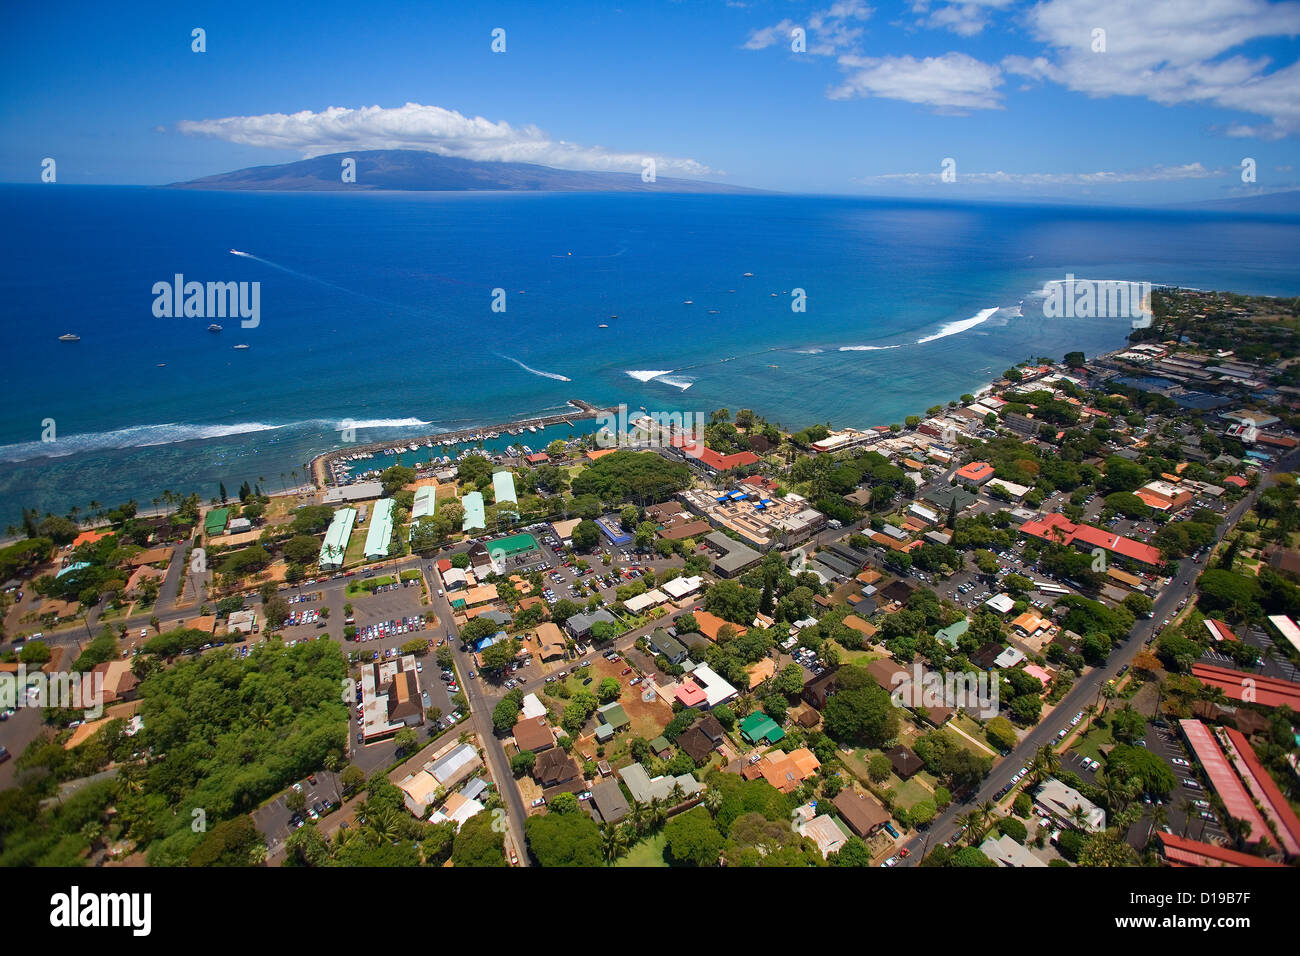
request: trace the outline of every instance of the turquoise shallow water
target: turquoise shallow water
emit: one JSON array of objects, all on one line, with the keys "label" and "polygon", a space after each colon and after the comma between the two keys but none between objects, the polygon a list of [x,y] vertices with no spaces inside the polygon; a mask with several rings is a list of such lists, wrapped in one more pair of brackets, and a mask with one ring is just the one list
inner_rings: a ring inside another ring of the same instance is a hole
[{"label": "turquoise shallow water", "polygon": [[[1300,222],[1184,212],[915,203],[819,197],[580,194],[250,194],[126,188],[6,186],[0,192],[7,230],[0,265],[7,352],[0,423],[0,527],[15,521],[23,505],[57,512],[134,497],[146,506],[165,489],[214,494],[220,480],[232,489],[247,478],[277,488],[315,454],[337,444],[344,419],[359,424],[358,440],[375,441],[552,411],[571,398],[681,412],[750,407],[788,426],[885,424],[982,385],[1017,360],[1080,348],[1090,354],[1120,346],[1128,327],[1124,320],[1047,320],[1032,293],[1049,280],[1075,275],[1287,295],[1300,294]],[[153,286],[180,274],[188,281],[260,283],[259,324],[242,329],[238,319],[178,318],[155,317]],[[796,289],[806,292],[806,312],[790,309]],[[41,442],[44,421],[53,419],[56,442]]]}]

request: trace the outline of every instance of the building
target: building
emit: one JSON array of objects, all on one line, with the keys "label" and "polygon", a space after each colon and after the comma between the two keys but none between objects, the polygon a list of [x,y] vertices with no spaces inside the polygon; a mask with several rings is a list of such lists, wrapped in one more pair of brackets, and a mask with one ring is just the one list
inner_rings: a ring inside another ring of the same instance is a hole
[{"label": "building", "polygon": [[606,823],[616,823],[625,817],[631,808],[618,783],[612,779],[605,779],[593,786],[591,803],[600,821]]},{"label": "building", "polygon": [[816,815],[816,811],[809,803],[796,809],[794,819],[797,832],[814,842],[824,858],[841,849],[848,839],[849,835],[832,817],[826,814]]},{"label": "building", "polygon": [[684,678],[677,691],[677,698],[684,706],[711,709],[734,698],[737,693],[736,688],[717,674],[706,664],[701,663],[695,666]]},{"label": "building", "polygon": [[662,584],[658,587],[674,601],[680,600],[698,591],[702,583],[702,578],[698,575],[674,578]]},{"label": "building", "polygon": [[464,511],[464,516],[462,524],[462,531],[486,530],[485,504],[482,492],[474,491],[462,496],[461,500]]},{"label": "building", "polygon": [[362,711],[361,728],[365,744],[392,736],[405,727],[420,726],[424,721],[424,713],[415,658],[411,654],[399,658],[370,662],[362,666]]},{"label": "building", "polygon": [[999,866],[1019,868],[1028,867],[1046,867],[1047,863],[1035,856],[1025,847],[1006,834],[996,838],[988,837],[980,846],[980,851]]},{"label": "building", "polygon": [[344,507],[336,511],[324,538],[319,558],[319,567],[323,570],[337,570],[343,566],[344,559],[357,514],[356,509]]},{"label": "building", "polygon": [[423,517],[434,517],[436,510],[436,487],[432,485],[422,485],[415,490],[414,500],[410,516],[413,534],[416,523]]},{"label": "building", "polygon": [[571,616],[565,623],[565,628],[574,639],[581,640],[590,636],[592,627],[596,622],[615,623],[614,617],[606,610],[601,608],[591,613],[581,613]]},{"label": "building", "polygon": [[916,754],[905,746],[899,745],[884,752],[885,756],[890,760],[891,766],[896,776],[905,781],[909,779],[924,768],[924,764]]},{"label": "building", "polygon": [[393,529],[393,514],[395,503],[392,498],[383,498],[376,503],[374,513],[368,528],[364,549],[365,558],[372,561],[386,558],[389,553]]},{"label": "building", "polygon": [[1184,838],[1171,833],[1157,831],[1155,835],[1160,840],[1162,858],[1171,866],[1218,867],[1277,867],[1283,864],[1229,849],[1225,847]]},{"label": "building", "polygon": [[[1049,778],[1038,790],[1035,796],[1035,803],[1063,825],[1092,832],[1098,832],[1105,829],[1106,821],[1105,812],[1075,790],[1055,778]],[[1083,819],[1081,823],[1075,821],[1075,810],[1083,812]]]},{"label": "building", "polygon": [[575,761],[561,748],[552,748],[539,754],[533,768],[533,776],[537,783],[545,790],[567,786],[580,779],[579,769]]},{"label": "building", "polygon": [[512,473],[505,470],[494,472],[492,480],[495,501],[498,506],[504,503],[513,504],[517,506],[518,502]]},{"label": "building", "polygon": [[828,699],[838,688],[837,668],[829,668],[820,675],[814,676],[805,683],[801,696],[804,701],[812,707],[819,711],[824,710]]},{"label": "building", "polygon": [[1285,705],[1300,713],[1300,683],[1197,662],[1192,665],[1192,675],[1203,683],[1219,688],[1227,698],[1238,702],[1258,704],[1270,709]]},{"label": "building", "polygon": [[537,626],[535,633],[535,639],[538,645],[538,657],[543,661],[564,658],[567,648],[567,643],[559,627],[552,622],[543,622]]},{"label": "building", "polygon": [[328,489],[321,498],[321,504],[330,504],[349,503],[378,498],[383,494],[383,485],[380,480],[360,482]]},{"label": "building", "polygon": [[458,792],[449,795],[442,805],[430,818],[430,822],[435,823],[451,822],[458,831],[465,821],[485,809],[483,804]]},{"label": "building", "polygon": [[706,536],[705,543],[717,556],[713,570],[721,577],[730,578],[736,577],[758,563],[762,557],[761,553],[745,545],[730,538],[719,530]]},{"label": "building", "polygon": [[517,747],[520,752],[529,752],[538,753],[549,750],[555,746],[555,735],[544,717],[538,717],[522,717],[515,725],[512,732]]},{"label": "building", "polygon": [[1041,539],[1074,546],[1084,550],[1090,550],[1098,547],[1112,554],[1127,558],[1148,566],[1157,566],[1162,562],[1158,548],[1085,524],[1075,524],[1059,513],[1050,513],[1041,520],[1027,521],[1021,526],[1021,532]]},{"label": "building", "polygon": [[762,777],[783,793],[791,793],[799,787],[803,781],[814,775],[820,767],[820,763],[808,748],[804,747],[792,751],[788,754],[778,751],[768,753],[755,765]]},{"label": "building", "polygon": [[716,641],[723,627],[730,627],[734,632],[734,636],[740,636],[746,633],[747,629],[742,626],[729,622],[707,611],[700,611],[692,612],[700,632],[711,641]]},{"label": "building", "polygon": [[685,798],[689,798],[705,788],[692,774],[686,774],[676,777],[665,775],[651,778],[641,764],[634,763],[617,771],[618,776],[622,778],[632,796],[633,801],[640,804],[649,804],[655,800],[666,802],[672,800],[672,793],[675,786],[680,787]]},{"label": "building", "polygon": [[979,488],[990,480],[994,474],[994,469],[992,465],[986,462],[970,462],[957,470],[954,474],[954,482],[959,482],[973,488]]},{"label": "building", "polygon": [[1194,719],[1181,719],[1179,728],[1188,746],[1204,770],[1210,786],[1223,803],[1225,811],[1230,817],[1248,824],[1248,832],[1242,838],[1247,845],[1256,845],[1266,838],[1275,840],[1256,807],[1254,799],[1241,780],[1206,724]]},{"label": "building", "polygon": [[678,664],[688,656],[688,649],[679,641],[670,635],[662,628],[657,628],[647,639],[647,644],[649,648],[656,656],[661,655],[666,656],[671,664]]},{"label": "building", "polygon": [[740,722],[739,728],[742,738],[753,745],[774,744],[784,738],[785,734],[778,723],[762,711],[755,711]]},{"label": "building", "polygon": [[853,833],[863,839],[867,839],[888,822],[891,814],[873,797],[864,796],[846,788],[840,791],[833,800],[832,804],[844,822]]}]

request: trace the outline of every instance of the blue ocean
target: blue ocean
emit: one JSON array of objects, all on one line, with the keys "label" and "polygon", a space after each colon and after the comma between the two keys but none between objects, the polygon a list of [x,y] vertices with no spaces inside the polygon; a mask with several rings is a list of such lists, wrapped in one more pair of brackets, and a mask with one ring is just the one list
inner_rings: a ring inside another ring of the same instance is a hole
[{"label": "blue ocean", "polygon": [[[569,399],[683,413],[747,407],[788,427],[885,425],[982,387],[1015,361],[1080,349],[1090,355],[1122,346],[1128,320],[1044,318],[1039,289],[1068,275],[1278,295],[1300,295],[1300,220],[1202,212],[912,202],[780,195],[246,193],[61,186],[0,186],[5,229],[0,267],[6,349],[0,424],[0,529],[17,522],[22,506],[58,513],[135,499],[147,509],[166,491],[211,495],[247,480],[272,491],[301,480],[311,457],[338,445],[345,421],[362,441],[382,441],[561,410]],[[182,282],[260,283],[258,323],[245,328],[238,317],[158,317],[154,287]],[[518,437],[536,447],[581,428]]]}]

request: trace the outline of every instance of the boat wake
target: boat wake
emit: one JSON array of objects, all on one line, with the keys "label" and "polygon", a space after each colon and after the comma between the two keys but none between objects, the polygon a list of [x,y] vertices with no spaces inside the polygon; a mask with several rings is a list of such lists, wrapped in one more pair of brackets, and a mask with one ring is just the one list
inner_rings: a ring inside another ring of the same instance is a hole
[{"label": "boat wake", "polygon": [[838,348],[838,351],[844,352],[861,351],[868,351],[889,350],[898,348],[902,345],[877,346],[867,345],[857,345],[853,346],[843,346]]},{"label": "boat wake", "polygon": [[640,382],[647,383],[651,381],[671,386],[684,391],[690,388],[697,380],[688,376],[673,374],[675,370],[627,370],[626,374]]},{"label": "boat wake", "polygon": [[517,365],[521,368],[530,373],[538,376],[564,382],[571,382],[572,378],[556,373],[543,371],[531,368],[517,359],[503,354],[499,354],[500,357],[509,361]]}]

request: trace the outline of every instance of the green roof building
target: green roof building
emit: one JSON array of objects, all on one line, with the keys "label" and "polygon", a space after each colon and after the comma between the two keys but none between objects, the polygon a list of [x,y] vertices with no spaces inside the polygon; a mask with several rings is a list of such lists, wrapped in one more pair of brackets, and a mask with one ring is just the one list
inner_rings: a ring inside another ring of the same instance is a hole
[{"label": "green roof building", "polygon": [[956,646],[959,637],[965,634],[969,628],[969,620],[964,618],[963,619],[945,628],[941,629],[936,632],[935,637],[951,646]]},{"label": "green roof building", "polygon": [[499,471],[494,473],[492,478],[495,500],[497,504],[508,503],[518,504],[512,472],[506,471]]},{"label": "green roof building", "polygon": [[475,529],[486,530],[485,507],[482,492],[474,491],[463,496],[461,500],[464,510],[464,516],[462,530],[468,532]]},{"label": "green roof building", "polygon": [[223,533],[227,525],[229,517],[230,508],[217,508],[208,512],[205,518],[205,533],[210,537]]},{"label": "green roof building", "polygon": [[388,556],[393,532],[393,513],[395,502],[390,497],[377,501],[368,531],[364,548],[364,553],[367,560],[381,559]]},{"label": "green roof building", "polygon": [[785,734],[781,727],[772,718],[761,711],[756,711],[744,719],[739,726],[742,738],[752,744],[757,745],[764,742],[775,743],[784,738]]},{"label": "green roof building", "polygon": [[353,527],[357,514],[356,508],[342,508],[335,512],[331,523],[326,533],[319,557],[319,567],[324,570],[336,570],[342,567]]}]

